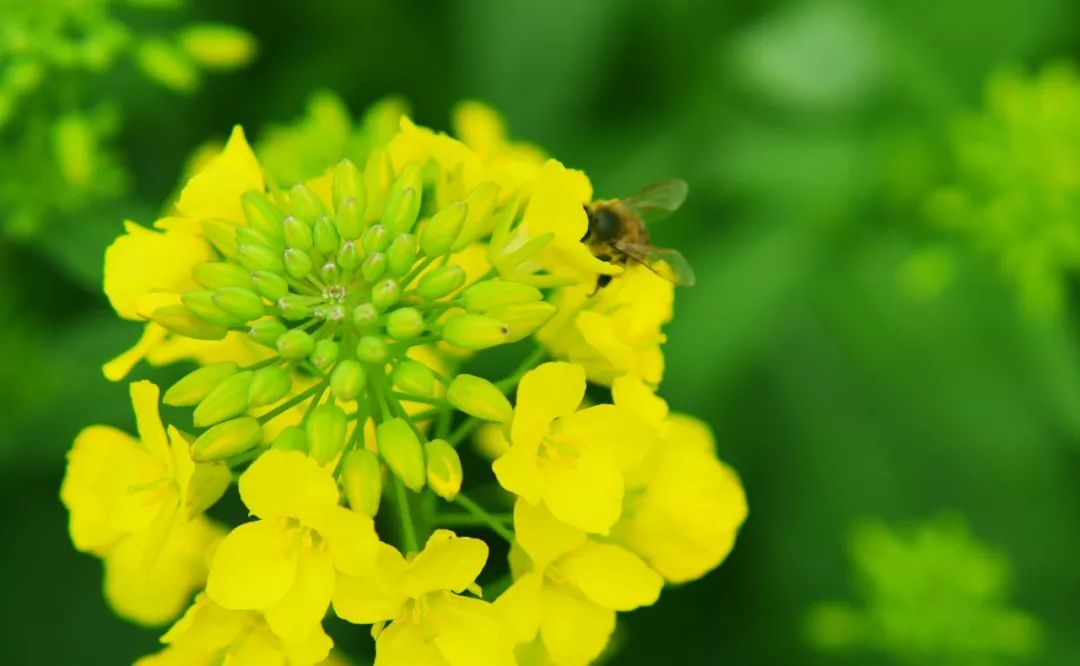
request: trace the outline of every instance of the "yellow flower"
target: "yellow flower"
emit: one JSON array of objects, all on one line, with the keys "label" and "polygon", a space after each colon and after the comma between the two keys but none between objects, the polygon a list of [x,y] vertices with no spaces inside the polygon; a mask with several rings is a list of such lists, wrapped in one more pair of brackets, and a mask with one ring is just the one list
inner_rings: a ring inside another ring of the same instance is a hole
[{"label": "yellow flower", "polygon": [[275,634],[290,643],[304,643],[318,630],[335,590],[335,582],[344,574],[361,575],[373,564],[378,544],[371,519],[340,506],[338,486],[330,473],[301,452],[270,450],[259,457],[239,478],[239,489],[242,500],[257,520],[240,525],[225,538],[214,557],[207,582],[207,595],[225,609],[260,611]]},{"label": "yellow flower", "polygon": [[588,664],[603,651],[615,626],[616,611],[627,611],[656,603],[664,580],[638,557],[623,547],[590,539],[585,532],[556,520],[546,508],[531,505],[519,499],[515,507],[514,520],[517,545],[531,560],[518,575],[512,586],[495,602],[495,606],[514,627],[516,640],[526,644],[538,640],[551,661],[556,664]]},{"label": "yellow flower", "polygon": [[204,594],[200,594],[185,614],[161,639],[168,646],[158,653],[144,657],[136,662],[135,666],[218,666],[224,664],[230,666],[307,666],[326,663],[333,641],[320,629],[311,632],[304,642],[294,643],[284,641],[271,630],[261,615],[255,612],[227,610],[215,603]]},{"label": "yellow flower", "polygon": [[543,151],[537,147],[527,143],[509,141],[505,124],[499,114],[490,107],[478,101],[463,101],[457,105],[453,111],[451,121],[454,133],[465,145],[477,154],[489,165],[493,168],[510,172],[523,182],[530,180],[547,158]]},{"label": "yellow flower", "polygon": [[119,430],[101,425],[88,427],[79,434],[68,456],[68,468],[59,494],[70,513],[70,533],[76,548],[104,558],[106,595],[118,613],[141,623],[160,624],[174,618],[182,609],[192,591],[203,584],[206,576],[206,553],[224,532],[200,514],[221,496],[230,481],[229,469],[223,465],[192,463],[187,439],[172,426],[166,433],[158,414],[158,387],[145,381],[132,384],[131,394],[140,436],[138,440]]},{"label": "yellow flower", "polygon": [[[180,195],[175,214],[156,221],[153,231],[130,221],[125,223],[125,232],[105,251],[104,290],[116,312],[125,319],[147,321],[157,308],[179,302],[180,293],[198,287],[190,274],[195,265],[215,258],[211,246],[203,236],[203,221],[210,219],[239,224],[244,221],[240,203],[240,196],[250,190],[262,190],[264,186],[261,170],[241,128],[236,126],[223,151],[190,179]],[[265,358],[266,353],[240,334],[230,334],[222,340],[197,340],[173,335],[157,324],[148,321],[143,335],[133,348],[107,363],[102,370],[110,380],[119,381],[144,357],[156,365],[190,357],[202,363]]]},{"label": "yellow flower", "polygon": [[673,317],[674,286],[641,266],[631,266],[600,291],[595,290],[595,283],[584,283],[558,290],[552,302],[560,309],[555,316],[536,336],[555,357],[573,362],[585,368],[589,380],[606,385],[621,375],[632,375],[653,386],[659,385],[663,375],[664,359],[660,346],[666,340],[661,328]]},{"label": "yellow flower", "polygon": [[396,551],[388,547],[380,552],[378,569],[369,570],[364,576],[343,576],[335,590],[334,607],[338,617],[357,624],[391,622],[384,628],[377,627],[375,666],[492,666],[515,663],[509,629],[497,615],[492,605],[480,599],[459,596],[461,592],[472,588],[487,559],[488,547],[478,539],[458,537],[448,530],[435,530],[422,551],[408,562]]},{"label": "yellow flower", "polygon": [[667,405],[638,381],[625,377],[616,380],[614,387],[615,403],[645,417],[660,434],[660,439],[635,472],[622,517],[612,530],[611,538],[639,555],[669,582],[680,583],[697,579],[720,564],[731,551],[739,528],[748,516],[746,497],[736,473],[716,457],[714,439],[707,425],[689,416],[667,413]]},{"label": "yellow flower", "polygon": [[577,411],[585,393],[586,384],[585,373],[578,365],[559,363],[544,363],[525,375],[518,386],[517,401],[510,430],[511,447],[492,464],[495,475],[502,486],[533,504],[543,502],[556,518],[587,532],[606,534],[620,516],[624,491],[623,471],[633,466],[651,445],[652,433],[633,412],[614,405],[598,405]]}]

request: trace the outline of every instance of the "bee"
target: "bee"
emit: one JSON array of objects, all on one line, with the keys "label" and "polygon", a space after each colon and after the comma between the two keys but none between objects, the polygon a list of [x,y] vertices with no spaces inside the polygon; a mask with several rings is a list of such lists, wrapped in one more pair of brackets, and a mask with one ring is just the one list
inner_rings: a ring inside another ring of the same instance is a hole
[{"label": "bee", "polygon": [[[585,206],[588,219],[588,229],[582,240],[597,258],[622,266],[631,262],[642,265],[666,280],[680,286],[692,286],[695,282],[695,274],[687,261],[677,250],[654,247],[650,244],[646,223],[655,223],[675,211],[684,203],[688,189],[683,180],[667,180],[649,186],[626,198],[594,201]],[[614,276],[599,275],[596,287],[597,291],[609,284]]]}]

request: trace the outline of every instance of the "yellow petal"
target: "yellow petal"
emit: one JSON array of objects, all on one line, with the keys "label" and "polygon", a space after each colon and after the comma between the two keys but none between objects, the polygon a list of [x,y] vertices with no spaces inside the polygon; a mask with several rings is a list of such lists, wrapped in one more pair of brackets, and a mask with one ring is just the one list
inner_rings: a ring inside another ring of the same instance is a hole
[{"label": "yellow petal", "polygon": [[543,482],[536,456],[538,442],[531,446],[525,443],[512,446],[503,453],[492,465],[493,471],[500,485],[506,490],[522,497],[531,503],[538,503],[542,498]]},{"label": "yellow petal", "polygon": [[215,554],[207,583],[207,594],[217,603],[226,608],[236,610],[261,610],[272,607],[288,592],[296,576],[300,550],[287,532],[274,522],[261,520],[240,525],[225,538]]},{"label": "yellow petal", "polygon": [[270,450],[263,454],[241,475],[238,484],[241,497],[252,514],[267,520],[282,517],[296,518],[307,525],[315,521],[330,507],[337,505],[339,497],[337,486],[332,476],[312,459],[301,452],[293,451]]},{"label": "yellow petal", "polygon": [[430,592],[447,590],[461,592],[475,581],[487,560],[488,550],[486,543],[478,539],[466,537],[459,537],[449,530],[437,529],[429,538],[422,552],[411,562],[405,578],[405,588],[409,596],[415,598]]},{"label": "yellow petal", "polygon": [[367,516],[335,504],[318,512],[312,512],[311,524],[319,533],[326,543],[336,569],[346,573],[358,575],[374,566],[379,542],[375,532],[373,520]]},{"label": "yellow petal", "polygon": [[627,375],[615,379],[612,385],[613,402],[619,407],[637,414],[656,429],[668,418],[668,405],[664,400],[655,394],[653,390],[637,377]]},{"label": "yellow petal", "polygon": [[647,452],[655,445],[657,433],[648,423],[633,411],[609,404],[602,404],[579,411],[560,420],[558,434],[577,443],[580,448],[590,450],[603,455],[618,463],[620,469],[625,470],[639,464]]},{"label": "yellow petal", "polygon": [[434,642],[445,661],[453,666],[515,666],[513,644],[508,625],[502,621],[491,604],[482,600],[454,595],[444,595],[433,598],[430,602],[431,621],[435,628]]},{"label": "yellow petal", "polygon": [[160,417],[159,408],[160,389],[152,383],[144,380],[132,383],[130,387],[130,393],[141,443],[153,456],[171,466],[171,454],[166,433]]},{"label": "yellow petal", "polygon": [[376,654],[374,666],[450,666],[440,653],[435,644],[427,640],[418,624],[408,621],[400,621],[392,624],[380,633],[376,642]]},{"label": "yellow petal", "polygon": [[187,216],[198,219],[217,218],[240,222],[244,221],[241,205],[241,195],[252,190],[262,190],[264,185],[259,163],[247,142],[242,127],[235,126],[223,151],[203,169],[189,180],[180,195],[177,208]]},{"label": "yellow petal", "polygon": [[620,516],[624,489],[622,473],[616,463],[603,454],[584,447],[575,460],[559,460],[543,466],[543,500],[553,516],[562,521],[587,532],[606,534]]},{"label": "yellow petal", "polygon": [[401,579],[407,565],[399,552],[385,544],[379,544],[376,565],[355,575],[337,574],[333,599],[335,613],[344,620],[357,624],[372,624],[392,619],[399,615],[407,599]]},{"label": "yellow petal", "polygon": [[307,547],[302,550],[292,585],[286,594],[273,606],[267,609],[264,613],[268,625],[282,640],[292,643],[303,643],[320,626],[333,594],[335,575],[333,564],[328,553],[319,548]]},{"label": "yellow petal", "polygon": [[541,365],[525,374],[518,386],[514,417],[511,427],[511,439],[513,444],[534,444],[547,432],[552,420],[574,413],[584,396],[586,385],[585,372],[577,365],[559,362],[549,362]]},{"label": "yellow petal", "polygon": [[194,646],[204,653],[218,652],[224,649],[236,640],[255,618],[254,614],[243,611],[233,611],[225,609],[213,602],[205,593],[201,593],[180,619],[162,636],[161,641],[165,644]]},{"label": "yellow petal", "polygon": [[274,633],[265,626],[256,625],[238,641],[230,646],[221,666],[290,666],[287,655],[282,648],[282,643]]},{"label": "yellow petal", "polygon": [[150,351],[164,340],[168,334],[167,330],[152,322],[148,322],[145,326],[142,334],[136,344],[104,364],[102,370],[105,377],[110,381],[119,381],[125,378],[139,361],[146,357]]},{"label": "yellow petal", "polygon": [[493,605],[496,611],[510,629],[517,643],[527,643],[535,638],[539,628],[541,617],[543,573],[529,573],[518,579],[495,600]]},{"label": "yellow petal", "polygon": [[618,611],[626,611],[656,603],[663,585],[663,579],[634,554],[617,545],[590,541],[558,561],[557,570],[566,582],[578,588],[584,596],[598,605]]},{"label": "yellow petal", "polygon": [[543,614],[540,630],[541,637],[555,664],[588,664],[597,658],[604,649],[615,627],[615,612],[598,606],[586,600],[573,596],[551,586],[546,586],[542,592]]},{"label": "yellow petal", "polygon": [[542,569],[558,557],[579,547],[585,542],[586,536],[582,530],[557,520],[546,507],[539,505],[531,505],[519,498],[514,507],[514,524],[517,543],[529,556],[537,569]]},{"label": "yellow petal", "polygon": [[607,373],[613,377],[632,371],[637,363],[637,352],[624,337],[625,333],[618,330],[618,323],[607,315],[591,311],[584,311],[579,313],[574,323],[586,344],[601,356],[611,368]]}]

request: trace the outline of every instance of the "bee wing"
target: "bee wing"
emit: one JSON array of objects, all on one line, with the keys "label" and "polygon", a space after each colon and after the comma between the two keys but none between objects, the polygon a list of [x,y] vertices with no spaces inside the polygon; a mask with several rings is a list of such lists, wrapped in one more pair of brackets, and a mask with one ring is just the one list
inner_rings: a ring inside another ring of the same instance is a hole
[{"label": "bee wing", "polygon": [[676,250],[616,241],[615,248],[631,259],[647,268],[660,277],[678,286],[690,287],[695,284],[696,278],[693,270],[689,263],[681,253]]},{"label": "bee wing", "polygon": [[669,215],[680,207],[685,201],[689,188],[684,180],[673,179],[659,182],[644,188],[638,192],[619,200],[646,223],[653,223]]}]

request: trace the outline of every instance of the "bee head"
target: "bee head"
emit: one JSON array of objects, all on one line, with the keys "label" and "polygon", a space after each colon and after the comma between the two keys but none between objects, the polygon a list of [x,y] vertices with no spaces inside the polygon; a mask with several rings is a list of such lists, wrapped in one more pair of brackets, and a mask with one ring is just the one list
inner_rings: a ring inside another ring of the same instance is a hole
[{"label": "bee head", "polygon": [[589,236],[593,239],[600,241],[612,241],[619,237],[621,225],[618,215],[606,206],[598,206],[589,211]]}]

